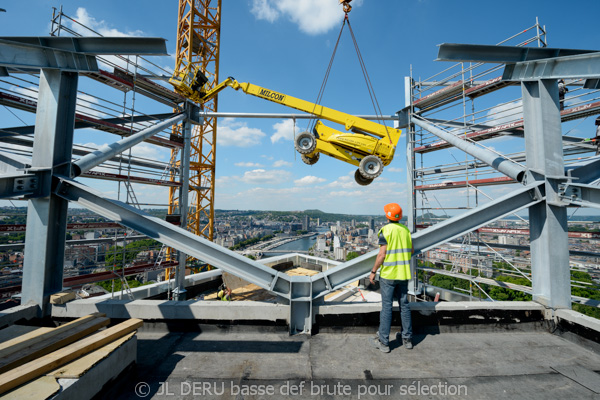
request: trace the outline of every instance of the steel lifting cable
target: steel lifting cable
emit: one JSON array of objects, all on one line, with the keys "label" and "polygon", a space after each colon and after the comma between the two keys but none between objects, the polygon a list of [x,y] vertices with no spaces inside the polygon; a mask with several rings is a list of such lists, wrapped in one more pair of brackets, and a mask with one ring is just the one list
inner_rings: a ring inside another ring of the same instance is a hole
[{"label": "steel lifting cable", "polygon": [[[313,115],[317,106],[321,102],[324,92],[331,70],[344,27],[347,22],[361,68],[374,109],[374,110],[379,122],[385,127],[388,139],[392,145],[392,141],[388,129],[388,128],[383,119],[383,116],[371,82],[361,53],[348,17],[348,12],[346,12],[344,18],[343,23],[338,36],[326,73],[313,108]],[[307,130],[312,131],[316,120],[315,118],[309,120]]]},{"label": "steel lifting cable", "polygon": [[387,136],[391,144],[393,144],[389,133],[388,128],[384,121],[380,106],[376,97],[374,89],[369,77],[365,64],[353,31],[349,20],[346,13],[346,19],[348,19],[348,26],[354,45],[365,80],[374,109],[376,116],[379,117],[379,122],[385,127]]},{"label": "steel lifting cable", "polygon": [[[314,102],[314,106],[312,112],[313,116],[315,110],[317,106],[321,102],[324,92],[329,76],[337,50],[344,27],[347,19],[349,23],[347,12],[343,21],[343,23],[339,33],[329,64],[326,71],[325,76],[319,91],[316,101]],[[307,129],[310,133],[313,129],[317,118],[313,118],[308,121]]]}]

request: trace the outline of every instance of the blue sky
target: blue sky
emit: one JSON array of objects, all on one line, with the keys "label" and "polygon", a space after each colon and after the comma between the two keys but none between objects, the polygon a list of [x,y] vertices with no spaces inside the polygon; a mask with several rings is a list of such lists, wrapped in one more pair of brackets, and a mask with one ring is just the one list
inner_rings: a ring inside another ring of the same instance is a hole
[{"label": "blue sky", "polygon": [[[547,29],[549,47],[598,49],[597,17],[600,11],[600,2],[592,1],[553,1],[508,1],[498,2],[430,0],[354,0],[350,20],[383,113],[389,115],[404,107],[404,78],[412,71],[415,78],[431,76],[451,64],[434,61],[439,43],[494,44],[535,24],[536,16]],[[406,201],[406,173],[403,134],[394,160],[369,187],[360,187],[354,181],[354,166],[324,156],[313,166],[306,166],[294,150],[292,139],[294,130],[290,121],[271,119],[227,119],[218,122],[216,209],[265,209],[288,210],[320,209],[324,211],[358,214],[378,214],[382,204],[393,201],[402,204]],[[343,14],[337,0],[223,0],[220,77],[234,76],[239,82],[249,82],[310,101],[316,98],[340,28]],[[64,0],[60,2],[36,0],[12,2],[0,1],[8,13],[0,13],[0,31],[3,36],[43,36],[49,33],[52,7],[63,5],[65,13],[92,26],[105,35],[134,35],[166,38],[169,54],[174,54],[177,16],[176,1],[118,1],[88,2]],[[344,30],[322,104],[352,114],[374,114],[348,30]],[[219,97],[219,111],[275,113],[298,112],[226,88]],[[79,90],[123,104],[123,94],[81,78]],[[33,115],[17,110],[12,114],[0,105],[0,126],[7,127],[34,123]],[[76,132],[75,143],[98,145],[117,140],[115,136],[92,130]],[[136,195],[141,202],[167,202],[166,191],[160,187],[136,185]],[[134,150],[134,154],[153,159],[168,160],[169,152],[162,148],[145,144]],[[452,206],[464,204],[464,191],[435,192],[435,201]],[[118,192],[116,184],[87,179],[86,183],[116,199]],[[572,135],[591,136],[593,119],[566,128]],[[147,113],[169,111],[139,96],[135,100],[135,106]],[[457,151],[437,151],[440,163],[465,156]],[[512,190],[509,185],[484,189],[492,198]],[[501,151],[517,151],[514,143],[499,141],[491,146]],[[168,70],[173,68],[173,56],[153,60]],[[296,134],[306,129],[306,120],[298,120]],[[133,100],[130,96],[124,100],[130,105]]]}]

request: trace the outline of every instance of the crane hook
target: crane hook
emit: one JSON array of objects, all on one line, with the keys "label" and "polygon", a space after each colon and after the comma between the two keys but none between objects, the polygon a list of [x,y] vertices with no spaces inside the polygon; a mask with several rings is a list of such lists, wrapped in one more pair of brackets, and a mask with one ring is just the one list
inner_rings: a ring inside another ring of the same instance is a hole
[{"label": "crane hook", "polygon": [[343,11],[347,14],[351,11],[352,7],[349,3],[353,0],[339,0],[339,4],[342,4],[343,6]]}]

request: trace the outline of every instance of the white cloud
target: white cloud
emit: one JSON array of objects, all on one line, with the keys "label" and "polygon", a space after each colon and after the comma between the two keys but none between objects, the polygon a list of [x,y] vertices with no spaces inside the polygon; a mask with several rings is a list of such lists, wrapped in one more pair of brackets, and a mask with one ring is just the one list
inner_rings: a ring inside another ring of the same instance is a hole
[{"label": "white cloud", "polygon": [[23,95],[35,99],[36,102],[38,98],[38,89],[36,86],[22,87],[15,86],[11,86],[9,90]]},{"label": "white cloud", "polygon": [[[339,25],[344,16],[342,8],[336,0],[304,0],[300,2],[296,0],[253,0],[251,11],[257,19],[265,20],[273,23],[281,17],[287,18],[299,27],[300,31],[312,35],[322,34]],[[358,1],[352,6],[360,6],[363,1]]]},{"label": "white cloud", "polygon": [[273,163],[273,167],[277,168],[286,167],[291,167],[293,164],[290,162],[283,160],[278,160]]},{"label": "white cloud", "polygon": [[330,196],[337,197],[343,197],[341,198],[347,197],[345,198],[352,197],[357,197],[363,195],[362,191],[358,190],[354,190],[356,191],[335,191],[329,192]]},{"label": "white cloud", "polygon": [[314,176],[306,176],[302,178],[294,181],[294,183],[298,186],[309,186],[314,185],[325,182],[327,180],[325,179]]},{"label": "white cloud", "polygon": [[298,132],[294,128],[294,120],[290,119],[286,119],[273,125],[275,132],[270,138],[272,143],[275,143],[282,139],[292,141],[294,140],[294,135],[295,131]]},{"label": "white cloud", "polygon": [[[131,148],[132,152],[132,156],[142,158],[155,161],[168,161],[170,158],[170,150],[157,146],[145,143],[140,143]],[[75,145],[85,147],[92,151],[101,147],[107,145],[107,143],[102,144],[98,144],[91,142],[83,144],[75,143]],[[130,153],[128,150],[122,153],[126,156]]]},{"label": "white cloud", "polygon": [[257,19],[262,20],[266,20],[272,23],[278,18],[280,13],[275,9],[271,6],[267,0],[254,0],[252,6],[251,10],[252,14],[254,14]]},{"label": "white cloud", "polygon": [[259,168],[263,167],[264,166],[258,163],[246,162],[239,162],[234,164],[234,165],[238,167]]},{"label": "white cloud", "polygon": [[91,142],[87,142],[89,143],[80,144],[82,143],[74,143],[74,145],[85,147],[92,149],[97,149],[102,146],[106,144],[107,143],[105,143],[101,145]]},{"label": "white cloud", "polygon": [[[97,21],[84,7],[79,7],[76,11],[74,19],[81,24],[71,21],[67,21],[69,28],[84,36],[95,36],[95,33],[80,25],[82,24],[103,36],[108,37],[138,37],[149,36],[143,31],[138,29],[134,30],[123,31],[113,27],[104,20]],[[131,70],[132,66],[128,64],[128,60],[132,63],[136,63],[147,68],[154,69],[144,60],[142,60],[135,56],[122,56],[118,57],[109,55],[103,55],[98,57],[98,61],[102,67],[112,70],[115,65],[127,70]],[[165,59],[161,57],[152,57],[148,56],[145,58],[151,58],[155,64],[162,64]],[[173,62],[162,66],[165,70],[172,71],[174,63],[174,55],[171,56]],[[158,84],[162,84],[159,80]]]},{"label": "white cloud", "polygon": [[[97,98],[90,95],[79,92],[77,96],[76,112],[98,118],[102,118],[105,114],[98,110],[99,101]],[[39,88],[36,86],[21,87],[15,86],[11,86],[10,91],[26,96],[28,99],[31,98],[38,102]]]},{"label": "white cloud", "polygon": [[245,122],[237,122],[231,118],[225,118],[219,126],[217,138],[218,144],[225,146],[248,147],[254,146],[260,144],[262,138],[267,135],[259,129],[255,128],[249,128]]},{"label": "white cloud", "polygon": [[522,100],[520,100],[513,102],[499,105],[490,109],[486,115],[487,121],[490,125],[495,126],[509,123],[517,121],[523,118],[523,109]]},{"label": "white cloud", "polygon": [[166,161],[170,159],[170,150],[157,146],[145,143],[141,143],[132,147],[132,155],[134,156],[160,161]]},{"label": "white cloud", "polygon": [[352,176],[348,175],[342,176],[328,185],[329,187],[350,189],[354,188],[357,184],[355,181],[354,176],[354,172],[352,172]]},{"label": "white cloud", "polygon": [[215,183],[216,189],[218,193],[223,191],[222,187],[223,188],[227,188],[231,187],[231,185],[239,181],[239,177],[235,176],[221,176],[216,178]]},{"label": "white cloud", "polygon": [[248,171],[244,173],[243,177],[239,179],[245,183],[256,185],[263,184],[271,184],[275,185],[284,183],[290,180],[291,176],[290,172],[282,170],[273,170],[255,169],[257,170]]},{"label": "white cloud", "polygon": [[398,173],[404,171],[402,170],[404,169],[395,167],[391,167],[386,169],[387,171],[392,172]]},{"label": "white cloud", "polygon": [[[110,37],[121,37],[144,36],[144,31],[139,30],[124,32],[118,30],[118,29],[110,27],[104,20],[98,21],[88,13],[86,9],[82,7],[79,7],[76,12],[76,16],[75,18],[79,23],[88,27],[99,33],[100,35]],[[93,34],[91,32],[75,22],[71,22],[71,29],[84,36],[89,36]]]},{"label": "white cloud", "polygon": [[86,115],[91,116],[98,118],[102,118],[105,114],[97,109],[98,104],[99,106],[99,100],[96,98],[86,94],[78,93],[77,98],[76,112]]},{"label": "white cloud", "polygon": [[[294,182],[298,185],[291,187],[282,187],[289,182],[289,175],[278,175],[273,171],[261,170],[246,174],[251,178],[253,187],[241,189],[236,183],[241,182],[245,178],[235,177],[228,177],[218,180],[218,185],[225,184],[227,190],[217,190],[217,200],[222,208],[228,208],[290,210],[299,210],[311,208],[307,205],[319,203],[319,208],[327,212],[342,212],[362,214],[381,213],[383,205],[391,202],[406,203],[406,195],[405,186],[392,183],[383,177],[377,178],[371,185],[364,187],[355,183],[353,173],[341,177],[333,183],[309,186],[297,184],[301,181],[309,184],[313,182],[323,183],[320,177],[305,177]],[[276,175],[283,184],[275,186],[261,185],[260,181],[269,178],[271,174]],[[261,179],[254,179],[259,175]]]}]

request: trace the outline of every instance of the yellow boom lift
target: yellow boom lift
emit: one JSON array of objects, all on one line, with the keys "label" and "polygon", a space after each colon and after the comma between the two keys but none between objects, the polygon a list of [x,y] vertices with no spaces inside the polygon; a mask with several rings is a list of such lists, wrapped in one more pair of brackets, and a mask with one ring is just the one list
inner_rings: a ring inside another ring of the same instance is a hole
[{"label": "yellow boom lift", "polygon": [[[314,115],[319,118],[343,125],[348,132],[341,132],[324,125],[321,121],[317,121],[312,132],[302,132],[295,140],[295,147],[304,162],[310,165],[315,164],[322,153],[358,167],[354,178],[359,185],[368,185],[382,173],[384,166],[389,165],[393,158],[396,146],[401,134],[401,130],[388,127],[384,125],[271,90],[249,83],[241,83],[230,77],[211,89],[206,77],[197,65],[188,64],[186,68],[178,70],[170,80],[176,91],[195,102],[205,103],[215,98],[220,91],[227,87],[231,87],[236,90],[240,89],[245,93]],[[353,0],[338,0],[343,6],[345,17],[342,29],[348,24],[361,66],[366,77],[372,99],[375,97],[348,18],[348,14],[352,8],[349,3]],[[323,90],[335,55],[335,49],[332,58],[321,90]]]},{"label": "yellow boom lift", "polygon": [[307,164],[312,165],[318,161],[320,153],[330,156],[358,167],[355,176],[356,182],[361,185],[368,185],[382,173],[384,166],[389,165],[393,158],[396,146],[401,134],[401,130],[388,127],[384,125],[271,90],[249,83],[241,83],[230,77],[210,90],[205,91],[203,84],[204,79],[200,71],[189,71],[186,79],[174,77],[170,81],[177,90],[188,95],[192,93],[194,98],[204,102],[211,100],[222,90],[227,87],[231,87],[236,90],[241,90],[245,93],[295,109],[312,114],[319,118],[343,125],[348,132],[344,133],[324,125],[321,121],[317,121],[312,133],[308,132],[303,132],[296,137],[295,148],[301,155],[302,160]]}]

